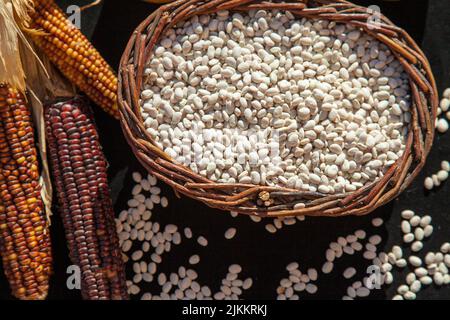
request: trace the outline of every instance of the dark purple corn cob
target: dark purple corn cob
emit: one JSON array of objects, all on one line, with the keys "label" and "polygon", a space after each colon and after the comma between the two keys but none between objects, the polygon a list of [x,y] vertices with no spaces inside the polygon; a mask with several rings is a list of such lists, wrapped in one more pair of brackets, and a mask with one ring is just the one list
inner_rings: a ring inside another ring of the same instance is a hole
[{"label": "dark purple corn cob", "polygon": [[124,269],[119,242],[116,232],[112,202],[110,196],[107,178],[107,164],[99,140],[91,109],[82,97],[76,98],[46,106],[45,111],[46,131],[54,183],[56,187],[60,208],[60,212],[66,231],[66,236],[72,262],[80,267],[82,276],[82,292],[83,298],[91,300],[128,299]]}]

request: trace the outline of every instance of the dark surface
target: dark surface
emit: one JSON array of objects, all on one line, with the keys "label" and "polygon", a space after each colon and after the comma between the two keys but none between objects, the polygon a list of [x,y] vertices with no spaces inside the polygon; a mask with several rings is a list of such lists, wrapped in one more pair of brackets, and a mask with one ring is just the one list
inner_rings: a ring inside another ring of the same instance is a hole
[{"label": "dark surface", "polygon": [[[437,137],[435,147],[424,171],[407,191],[397,200],[366,217],[326,218],[309,218],[292,226],[286,226],[273,236],[264,230],[264,223],[255,224],[247,217],[231,218],[229,214],[206,207],[202,204],[186,198],[177,199],[169,188],[163,184],[163,194],[169,197],[169,207],[163,211],[158,207],[153,211],[154,219],[164,224],[173,223],[182,228],[189,225],[196,235],[204,235],[209,241],[209,246],[205,248],[199,247],[194,240],[184,240],[181,246],[177,246],[164,256],[163,263],[157,270],[167,274],[176,270],[181,265],[186,265],[190,254],[200,254],[201,262],[196,267],[200,284],[207,284],[214,291],[219,289],[221,279],[225,277],[229,264],[238,263],[243,266],[242,279],[251,276],[254,281],[254,286],[240,297],[247,299],[272,299],[276,297],[275,291],[281,279],[287,276],[284,266],[293,261],[299,261],[302,272],[311,267],[320,270],[324,260],[324,253],[330,242],[361,228],[367,231],[369,236],[376,233],[384,238],[379,250],[387,251],[395,244],[401,243],[400,214],[402,209],[415,209],[419,215],[431,214],[435,231],[430,240],[425,241],[425,246],[421,254],[430,250],[438,251],[441,244],[448,240],[450,221],[447,209],[450,204],[448,183],[432,193],[424,193],[423,180],[425,176],[437,171],[441,160],[450,159],[450,134]],[[440,89],[450,86],[449,46],[450,42],[450,2],[437,0],[426,1],[404,1],[387,3],[380,1],[370,0],[357,2],[366,5],[378,4],[382,8],[382,12],[408,31],[418,43],[422,44],[432,64]],[[154,6],[135,0],[118,1],[106,0],[92,37],[93,43],[113,66],[117,66],[130,35],[138,24],[151,13]],[[110,164],[109,172],[116,213],[126,208],[132,186],[131,173],[136,170],[144,172],[124,140],[119,124],[100,111],[96,111],[97,120],[105,152]],[[347,286],[364,276],[362,272],[369,263],[359,255],[341,257],[332,274],[320,276],[318,283],[319,291],[315,296],[300,294],[301,299],[339,299],[345,294]],[[80,298],[78,292],[65,289],[65,269],[69,264],[63,231],[56,209],[52,228],[55,262],[55,274],[52,279],[50,299]],[[381,299],[392,298],[398,286],[404,283],[405,272],[401,273],[396,270],[394,274],[395,281],[393,285],[372,292],[370,299]],[[418,299],[450,299],[450,289],[430,286],[418,293]],[[95,18],[82,14],[83,32],[89,33],[93,30]],[[345,280],[342,276],[342,271],[351,265],[361,271],[351,280]],[[237,227],[238,233],[232,241],[224,241],[223,233],[230,227]],[[373,228],[369,222],[376,216],[382,217],[386,223],[380,228]],[[10,298],[3,276],[0,281],[0,298]],[[160,288],[152,284],[148,291],[158,293]],[[100,8],[90,9],[93,17]],[[66,3],[73,1],[60,1]]]}]

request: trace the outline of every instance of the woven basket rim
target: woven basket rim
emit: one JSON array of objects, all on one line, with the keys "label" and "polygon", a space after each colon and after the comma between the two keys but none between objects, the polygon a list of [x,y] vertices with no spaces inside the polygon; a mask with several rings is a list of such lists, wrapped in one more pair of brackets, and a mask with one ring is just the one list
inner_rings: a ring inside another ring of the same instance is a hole
[{"label": "woven basket rim", "polygon": [[[119,70],[119,102],[122,128],[127,141],[141,164],[151,173],[172,187],[177,194],[182,194],[200,201],[211,207],[246,214],[254,214],[264,217],[282,217],[302,215],[325,216],[365,215],[394,199],[407,187],[418,174],[424,165],[433,143],[438,104],[438,96],[435,82],[430,65],[424,53],[406,31],[396,26],[384,15],[380,15],[380,25],[371,24],[369,17],[374,13],[369,9],[344,0],[290,0],[273,2],[257,0],[180,0],[162,6],[145,19],[133,33],[123,54]],[[403,156],[390,166],[382,178],[351,193],[328,195],[285,188],[236,183],[232,184],[215,183],[183,166],[172,161],[169,156],[159,149],[145,129],[140,111],[140,93],[143,83],[144,62],[150,58],[154,46],[166,30],[194,15],[209,14],[220,10],[245,11],[251,9],[276,9],[289,11],[299,18],[319,19],[351,24],[359,28],[387,46],[403,66],[410,78],[411,94],[411,121],[408,135],[405,141],[406,146]],[[306,204],[303,209],[300,203]]]}]

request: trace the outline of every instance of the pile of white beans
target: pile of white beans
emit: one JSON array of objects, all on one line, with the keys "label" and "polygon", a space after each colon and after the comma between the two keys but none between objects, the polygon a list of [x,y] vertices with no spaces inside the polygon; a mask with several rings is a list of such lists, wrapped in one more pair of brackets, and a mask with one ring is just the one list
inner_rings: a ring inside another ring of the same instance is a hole
[{"label": "pile of white beans", "polygon": [[[449,128],[448,119],[450,120],[450,110],[449,112],[450,104],[450,88],[444,89],[443,95],[438,108],[438,116],[435,122],[436,129],[439,133],[443,134],[447,132]],[[448,180],[449,176],[450,168],[450,162],[445,160],[441,162],[441,167],[439,171],[432,175],[425,178],[424,183],[424,187],[428,190],[432,190],[437,187],[440,187],[444,182]],[[442,117],[443,114],[446,117]]]},{"label": "pile of white beans", "polygon": [[[154,219],[153,211],[158,205],[165,209],[169,205],[167,197],[161,195],[161,190],[155,177],[151,175],[144,177],[138,172],[133,172],[132,177],[135,184],[132,189],[131,196],[127,203],[128,208],[120,212],[115,222],[124,261],[131,265],[132,274],[127,281],[128,291],[131,296],[139,295],[141,300],[209,300],[213,299],[220,300],[238,300],[245,290],[253,286],[253,278],[240,279],[242,268],[239,264],[230,264],[228,272],[222,280],[220,288],[216,291],[211,290],[207,284],[202,285],[195,268],[200,262],[200,257],[197,253],[190,256],[186,265],[177,266],[177,269],[167,274],[161,271],[161,265],[165,256],[169,254],[173,247],[181,245],[188,241],[195,240],[200,247],[208,247],[208,241],[204,236],[200,235],[194,238],[194,233],[189,226],[180,231],[178,226],[173,224],[163,225]],[[157,283],[160,287],[160,292],[142,292],[142,286],[150,283]],[[236,234],[236,228],[228,228],[224,234],[224,239],[231,240]]]},{"label": "pile of white beans", "polygon": [[[423,248],[423,242],[432,235],[434,229],[431,223],[432,219],[428,215],[420,216],[411,210],[404,210],[401,214],[402,218],[401,229],[403,233],[403,245],[393,245],[390,251],[385,252],[380,250],[383,240],[379,234],[374,234],[367,239],[367,232],[361,229],[349,235],[337,237],[337,241],[331,242],[325,254],[325,260],[320,275],[313,267],[302,273],[299,269],[299,265],[296,261],[289,263],[286,269],[289,273],[289,277],[280,279],[280,285],[277,289],[277,300],[299,300],[302,293],[315,294],[319,288],[311,282],[323,278],[332,273],[339,259],[347,255],[353,256],[361,252],[364,259],[371,262],[371,270],[378,273],[376,277],[371,276],[364,267],[352,266],[347,267],[341,275],[346,279],[352,279],[360,273],[365,275],[362,279],[354,281],[346,290],[343,300],[353,300],[367,297],[378,288],[385,288],[393,284],[395,277],[403,270],[407,271],[404,284],[398,286],[392,300],[413,300],[417,298],[417,294],[425,287],[433,284],[439,287],[450,284],[450,276],[448,270],[450,266],[450,243],[445,241],[436,252],[430,251],[420,255]],[[384,221],[380,218],[373,218],[372,225],[376,228],[382,227]]]},{"label": "pile of white beans", "polygon": [[146,129],[162,149],[177,162],[214,181],[226,183],[245,183],[282,186],[326,194],[352,192],[378,179],[404,152],[407,129],[410,119],[410,92],[407,73],[386,46],[365,33],[348,25],[320,20],[298,19],[288,12],[259,10],[246,13],[231,13],[223,10],[214,15],[195,16],[168,31],[156,46],[152,57],[145,68],[145,85],[141,95],[141,110]]},{"label": "pile of white beans", "polygon": [[[144,300],[176,300],[180,299],[197,300],[234,300],[251,297],[247,291],[251,289],[257,276],[243,278],[242,274],[247,273],[237,261],[228,261],[228,272],[222,276],[218,274],[220,285],[203,282],[204,274],[198,273],[196,268],[208,262],[208,255],[217,248],[218,242],[210,244],[205,236],[200,235],[202,230],[186,226],[182,228],[174,224],[162,224],[159,215],[162,209],[164,215],[179,214],[175,212],[168,212],[169,201],[162,193],[154,176],[150,175],[144,177],[136,171],[132,176],[135,184],[126,210],[122,211],[116,221],[117,229],[124,258],[132,272],[127,272],[129,294]],[[342,287],[342,299],[348,300],[368,297],[376,288],[366,269],[369,264],[378,271],[378,279],[380,287],[386,289],[396,283],[400,283],[390,298],[397,300],[414,300],[422,289],[433,284],[438,287],[450,285],[450,242],[444,242],[437,248],[425,251],[424,246],[434,231],[431,215],[421,216],[411,210],[403,210],[401,214],[402,220],[400,224],[402,239],[383,251],[386,242],[381,235],[384,222],[380,217],[373,218],[371,232],[358,229],[346,235],[337,236],[324,250],[324,261],[321,268],[293,261],[286,266],[287,276],[282,275],[279,284],[274,290],[275,298],[282,300],[298,300],[307,295],[321,295],[321,286],[328,277],[336,277],[336,273],[340,272],[345,281],[352,281],[348,287]],[[234,241],[237,246],[242,245],[238,226],[247,218],[233,214],[233,227],[224,227],[223,241]],[[163,264],[164,260],[173,260],[171,249],[176,246],[182,246],[183,250],[193,250],[184,263],[180,256],[175,257],[175,263]],[[273,224],[267,224],[280,231],[283,225],[292,227],[293,223],[286,223],[288,218],[273,220]],[[358,263],[348,266],[348,256],[353,256]],[[158,285],[148,292],[148,284]],[[398,280],[405,273],[404,283]],[[260,222],[261,218],[257,219],[253,218],[253,222]],[[280,264],[280,272],[284,271]]]}]

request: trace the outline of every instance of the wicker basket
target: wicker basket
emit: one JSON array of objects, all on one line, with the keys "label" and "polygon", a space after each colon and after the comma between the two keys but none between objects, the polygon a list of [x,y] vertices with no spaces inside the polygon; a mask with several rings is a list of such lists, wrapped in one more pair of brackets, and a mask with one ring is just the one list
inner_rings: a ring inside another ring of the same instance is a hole
[{"label": "wicker basket", "polygon": [[[370,22],[371,13],[369,9],[341,0],[313,0],[273,2],[254,0],[215,0],[211,1],[191,0],[180,0],[161,7],[147,18],[134,32],[122,57],[119,76],[119,97],[122,127],[126,138],[140,162],[151,173],[172,187],[177,194],[182,194],[200,201],[211,207],[246,214],[254,214],[265,217],[280,217],[301,215],[324,216],[364,215],[397,197],[411,182],[423,167],[433,142],[438,100],[435,83],[429,63],[420,48],[408,34],[385,17],[381,15],[381,23],[374,24]],[[149,59],[155,44],[163,34],[177,23],[194,15],[209,14],[225,9],[232,11],[246,11],[252,9],[273,9],[288,10],[298,17],[317,18],[348,23],[358,27],[389,47],[404,67],[410,78],[412,97],[412,117],[404,155],[389,168],[383,178],[352,193],[336,195],[326,195],[315,192],[307,192],[279,187],[274,187],[245,184],[224,184],[213,182],[183,166],[173,162],[170,157],[157,147],[145,129],[140,111],[139,97],[143,81],[144,64]]]}]

